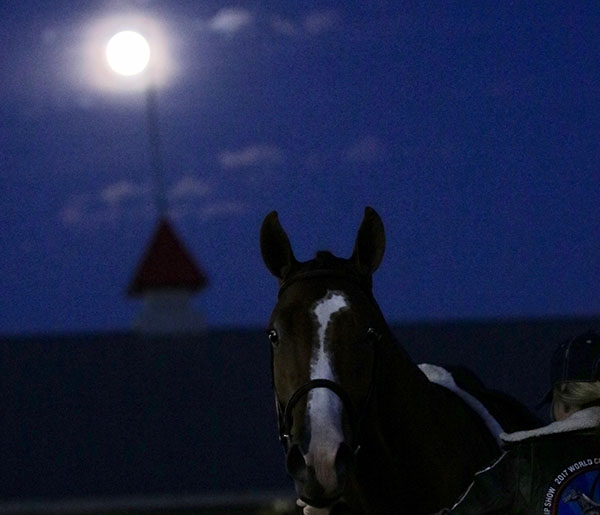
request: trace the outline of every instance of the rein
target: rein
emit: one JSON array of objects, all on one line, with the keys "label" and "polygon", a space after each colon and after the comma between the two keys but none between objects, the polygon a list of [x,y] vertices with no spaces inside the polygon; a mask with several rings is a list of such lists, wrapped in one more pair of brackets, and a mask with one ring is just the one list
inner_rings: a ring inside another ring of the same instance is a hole
[{"label": "rein", "polygon": [[[272,382],[278,419],[279,438],[287,454],[293,437],[291,430],[293,426],[293,410],[297,403],[313,389],[322,388],[328,389],[339,397],[347,414],[352,432],[353,445],[351,446],[352,452],[356,455],[361,448],[360,439],[363,424],[367,416],[374,394],[376,382],[376,378],[379,362],[379,343],[381,336],[373,327],[369,327],[363,340],[372,343],[374,352],[369,389],[360,410],[357,409],[346,391],[339,383],[326,379],[314,379],[307,382],[295,390],[285,406],[281,403],[275,386],[274,375],[274,362],[273,349],[271,349],[271,362]],[[342,277],[358,284],[365,291],[365,287],[358,277],[341,271],[331,270],[315,270],[297,274],[284,281],[279,288],[278,297],[293,283],[301,280],[326,277]],[[372,295],[369,290],[368,295],[371,299]]]}]

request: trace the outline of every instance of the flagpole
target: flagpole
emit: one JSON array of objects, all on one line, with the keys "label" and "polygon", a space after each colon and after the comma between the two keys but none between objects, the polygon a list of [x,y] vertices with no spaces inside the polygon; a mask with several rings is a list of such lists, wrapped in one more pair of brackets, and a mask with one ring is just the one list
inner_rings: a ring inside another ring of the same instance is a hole
[{"label": "flagpole", "polygon": [[146,113],[150,152],[150,164],[153,182],[153,194],[156,209],[160,217],[166,216],[167,212],[167,204],[165,184],[165,177],[162,144],[159,127],[157,94],[152,80],[149,80],[146,90]]}]

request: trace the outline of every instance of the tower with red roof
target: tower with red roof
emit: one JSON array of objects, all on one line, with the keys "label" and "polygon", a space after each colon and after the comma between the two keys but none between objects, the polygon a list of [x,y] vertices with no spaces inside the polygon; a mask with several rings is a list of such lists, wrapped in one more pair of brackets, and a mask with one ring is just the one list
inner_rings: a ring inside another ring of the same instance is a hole
[{"label": "tower with red roof", "polygon": [[140,261],[128,288],[128,296],[141,298],[143,305],[141,310],[134,322],[134,329],[141,332],[160,334],[201,332],[204,327],[204,321],[200,313],[193,309],[191,302],[192,297],[207,286],[206,276],[175,232],[170,221],[166,216],[162,216],[145,252]]}]

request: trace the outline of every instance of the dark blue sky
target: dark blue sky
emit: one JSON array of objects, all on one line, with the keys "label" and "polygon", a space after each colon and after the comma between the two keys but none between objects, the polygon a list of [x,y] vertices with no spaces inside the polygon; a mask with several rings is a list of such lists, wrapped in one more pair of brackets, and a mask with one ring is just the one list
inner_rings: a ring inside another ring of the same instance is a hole
[{"label": "dark blue sky", "polygon": [[211,326],[264,326],[275,298],[276,283],[261,264],[257,235],[264,215],[276,208],[299,259],[308,259],[321,247],[349,256],[365,205],[372,205],[382,216],[389,236],[386,257],[375,279],[376,297],[389,321],[599,314],[600,262],[600,5],[596,2],[237,2],[155,1],[133,2],[5,1],[0,7],[0,216],[0,334],[125,329],[141,306],[124,293],[156,223],[142,91],[120,91],[121,81],[106,71],[100,52],[106,27],[120,17],[146,20],[160,39],[166,73],[157,80],[167,199],[173,224],[209,277],[210,285],[196,302]]}]

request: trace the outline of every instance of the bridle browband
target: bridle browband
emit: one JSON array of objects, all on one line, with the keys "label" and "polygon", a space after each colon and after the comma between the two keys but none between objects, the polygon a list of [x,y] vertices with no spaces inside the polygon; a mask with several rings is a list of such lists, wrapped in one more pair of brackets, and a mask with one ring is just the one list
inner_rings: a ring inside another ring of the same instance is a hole
[{"label": "bridle browband", "polygon": [[[321,378],[310,380],[295,390],[285,406],[280,402],[275,385],[274,374],[273,349],[271,351],[271,362],[272,382],[278,419],[279,438],[287,454],[293,437],[291,430],[293,426],[293,411],[297,403],[313,389],[322,388],[328,389],[339,397],[346,412],[352,432],[352,440],[350,447],[355,455],[361,447],[360,439],[363,423],[367,416],[374,394],[376,382],[375,380],[379,362],[379,343],[381,336],[373,327],[369,327],[363,339],[373,343],[373,359],[369,389],[360,410],[357,409],[347,392],[340,384],[330,380]],[[299,281],[309,279],[327,277],[341,277],[356,283],[372,298],[371,289],[366,289],[364,284],[358,277],[346,272],[337,270],[319,269],[296,274],[281,283],[278,294],[278,299],[291,284]]]}]

